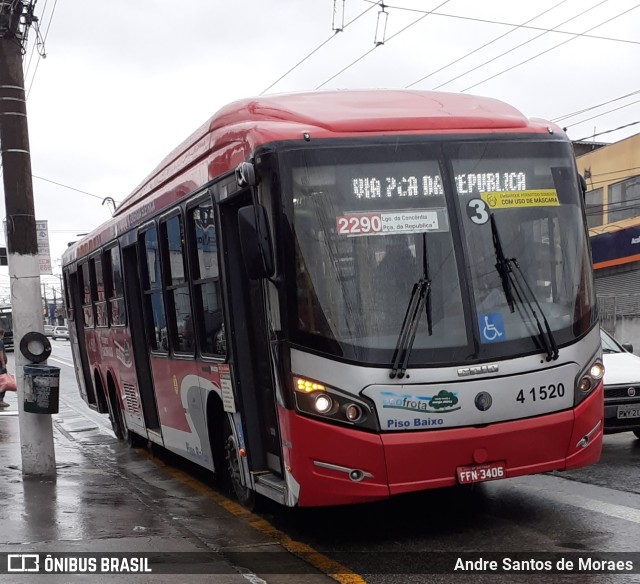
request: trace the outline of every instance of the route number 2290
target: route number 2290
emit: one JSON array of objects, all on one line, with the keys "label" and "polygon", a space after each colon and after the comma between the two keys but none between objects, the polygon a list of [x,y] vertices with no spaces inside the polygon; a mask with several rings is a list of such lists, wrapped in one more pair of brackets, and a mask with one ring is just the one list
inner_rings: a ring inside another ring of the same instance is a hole
[{"label": "route number 2290", "polygon": [[341,216],[336,218],[337,224],[337,234],[350,236],[357,235],[363,235],[373,233],[380,233],[382,230],[382,220],[379,214],[364,214],[360,215]]}]

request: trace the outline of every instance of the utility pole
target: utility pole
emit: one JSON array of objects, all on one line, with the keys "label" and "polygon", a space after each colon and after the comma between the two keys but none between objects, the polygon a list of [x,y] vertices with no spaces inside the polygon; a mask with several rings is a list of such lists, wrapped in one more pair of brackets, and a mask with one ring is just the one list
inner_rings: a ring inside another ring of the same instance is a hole
[{"label": "utility pole", "polygon": [[33,22],[33,6],[31,2],[18,0],[11,2],[3,2],[0,6],[0,144],[2,157],[6,212],[7,240],[15,345],[15,359],[20,427],[22,470],[24,476],[52,476],[56,473],[51,414],[35,414],[24,411],[24,382],[23,367],[29,363],[19,350],[22,336],[31,331],[43,332],[41,312],[40,280],[27,119],[22,56],[29,25]]},{"label": "utility pole", "polygon": [[48,304],[46,292],[46,284],[42,283],[42,290],[44,305],[44,314],[48,322]]}]

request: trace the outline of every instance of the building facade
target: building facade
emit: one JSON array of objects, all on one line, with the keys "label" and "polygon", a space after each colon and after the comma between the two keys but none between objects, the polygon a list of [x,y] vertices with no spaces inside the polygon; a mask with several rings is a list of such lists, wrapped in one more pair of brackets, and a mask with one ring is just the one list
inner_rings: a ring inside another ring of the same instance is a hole
[{"label": "building facade", "polygon": [[623,342],[631,342],[634,346],[634,352],[640,353],[640,133],[618,142],[606,145],[577,156],[578,170],[586,180],[587,190],[585,197],[587,218],[592,249],[601,322],[603,327]]}]

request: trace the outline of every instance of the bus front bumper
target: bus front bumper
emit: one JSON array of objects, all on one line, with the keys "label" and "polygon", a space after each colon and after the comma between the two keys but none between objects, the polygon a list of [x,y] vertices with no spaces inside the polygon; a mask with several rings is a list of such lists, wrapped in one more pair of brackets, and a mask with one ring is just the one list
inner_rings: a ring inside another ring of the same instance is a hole
[{"label": "bus front bumper", "polygon": [[468,427],[431,431],[372,434],[303,417],[292,411],[279,409],[284,447],[283,452],[287,469],[299,487],[297,505],[302,506],[316,506],[361,503],[384,499],[397,494],[459,485],[457,467],[471,467],[481,463],[504,462],[504,478],[582,467],[598,461],[602,446],[603,389],[601,384],[574,409],[532,418],[499,423],[484,427]]}]

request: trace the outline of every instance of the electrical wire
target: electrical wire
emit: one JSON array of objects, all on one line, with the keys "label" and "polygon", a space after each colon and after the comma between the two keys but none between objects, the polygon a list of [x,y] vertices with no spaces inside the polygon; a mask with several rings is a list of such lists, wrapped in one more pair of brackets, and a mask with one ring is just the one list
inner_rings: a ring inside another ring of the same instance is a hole
[{"label": "electrical wire", "polygon": [[612,186],[619,183],[633,178],[638,175],[626,175],[624,176],[616,177],[612,179],[604,179],[595,181],[589,180],[588,182],[594,191],[597,188],[601,188],[604,186]]},{"label": "electrical wire", "polygon": [[608,171],[599,173],[593,173],[592,172],[591,177],[597,177],[612,174],[616,174],[625,172],[629,172],[633,170],[637,170],[640,169],[640,166],[634,166],[636,167],[631,167],[612,171]]},{"label": "electrical wire", "polygon": [[[385,43],[377,44],[371,49],[353,61],[345,67],[316,87],[316,89],[319,89],[331,81],[356,64],[370,54],[380,46],[387,43],[413,26],[421,21],[433,12],[425,12],[422,16],[385,40]],[[433,9],[435,10],[447,4],[450,0],[446,0]],[[386,8],[387,4],[381,4]]]},{"label": "electrical wire", "polygon": [[376,6],[378,4],[374,4],[368,8],[346,24],[342,29],[336,29],[333,35],[329,37],[299,61],[291,68],[262,91],[259,95],[263,95],[292,72],[314,54],[336,37],[336,35],[363,16]]},{"label": "electrical wire", "polygon": [[597,216],[606,213],[609,215],[620,212],[631,211],[638,209],[640,209],[640,205],[636,204],[628,205],[623,205],[624,201],[620,203],[613,203],[609,205],[595,204],[588,205],[585,211],[585,215],[589,217]]},{"label": "electrical wire", "polygon": [[[43,38],[43,46],[46,41],[51,25],[55,11],[57,6],[58,0],[54,0],[54,4],[52,10]],[[35,78],[37,72],[38,66],[43,55],[39,54],[35,67],[34,71],[28,91],[26,93],[26,99],[28,100]]]},{"label": "electrical wire", "polygon": [[[465,92],[471,89],[487,82],[532,60],[541,56],[574,40],[579,37],[572,37],[523,61],[493,75],[466,88],[461,91]],[[609,19],[598,24],[584,31],[584,33],[590,32],[590,31],[600,27],[636,9],[640,4],[634,6]],[[609,0],[604,0],[592,8],[594,8]],[[580,16],[592,9],[588,9],[579,15]]]},{"label": "electrical wire", "polygon": [[[434,89],[438,89],[485,66],[532,42],[553,31],[557,28],[580,17],[601,5],[609,1],[610,0],[601,0],[601,1],[576,15],[560,23],[554,27],[544,31],[530,39],[523,42],[476,66],[452,78],[447,81],[436,86]],[[466,89],[476,86],[474,85]]]},{"label": "electrical wire", "polygon": [[[95,194],[60,183],[49,179],[32,174],[32,177],[67,189],[96,198],[101,199],[99,200],[104,200],[105,198]],[[117,201],[115,202],[118,204],[121,202]]]},{"label": "electrical wire", "polygon": [[436,70],[405,86],[405,88],[409,88],[444,70],[461,61],[485,48],[518,30],[522,28],[527,24],[546,14],[569,0],[562,0],[550,8],[538,14],[532,18],[519,25],[514,26],[514,28],[494,38],[490,41],[479,47],[452,61]]},{"label": "electrical wire", "polygon": [[[519,25],[517,23],[500,21],[438,12],[433,11],[429,14],[446,18],[463,20],[488,24],[522,28],[523,29],[538,31],[545,31],[552,32],[556,34],[570,35],[576,37],[582,37],[591,39],[611,41],[621,43],[640,45],[640,41],[582,33],[578,33],[569,31],[532,26],[523,24]],[[428,11],[391,5],[385,3],[385,8],[402,11],[421,13],[425,13]],[[374,3],[374,0],[364,0],[362,1]]]},{"label": "electrical wire", "polygon": [[640,93],[640,89],[624,95],[590,107],[584,108],[580,110],[551,119],[552,122],[557,123],[564,120],[598,108],[620,100]]},{"label": "electrical wire", "polygon": [[594,137],[610,133],[629,127],[640,124],[640,121],[636,121],[631,123],[623,125],[613,129],[592,134],[593,135],[585,137],[573,141],[578,142],[586,141]]},{"label": "electrical wire", "polygon": [[606,111],[581,120],[573,123],[566,126],[566,129],[586,122],[606,115],[625,108],[640,102],[640,99],[629,103]]},{"label": "electrical wire", "polygon": [[[38,39],[36,38],[33,43],[30,55],[28,61],[27,65],[24,71],[24,79],[27,79],[32,61],[35,50],[36,51],[38,44]],[[43,19],[46,12],[46,8],[49,0],[45,0],[42,12],[40,19]],[[34,3],[34,9],[35,7],[35,1]]]}]

